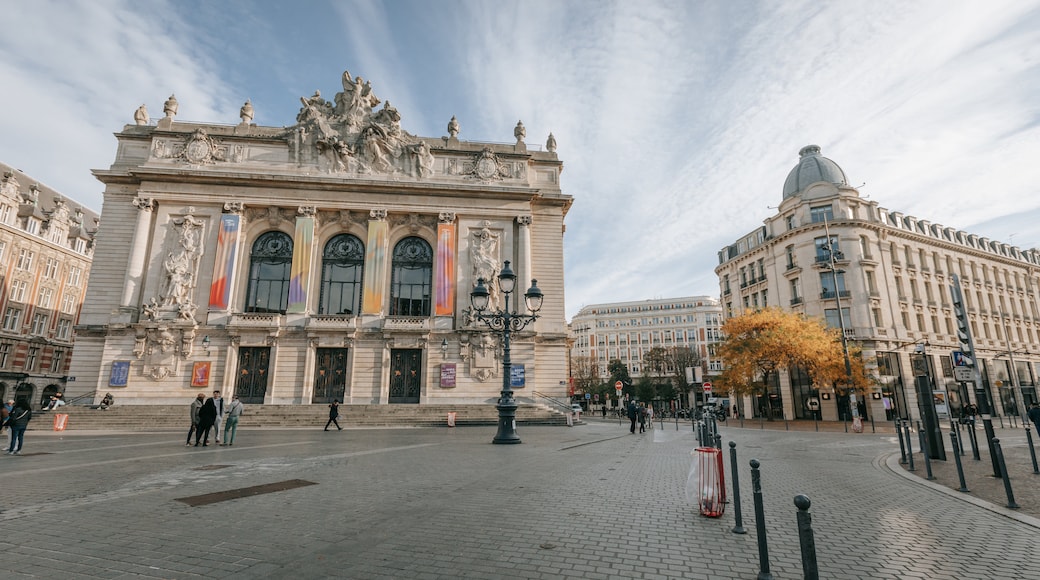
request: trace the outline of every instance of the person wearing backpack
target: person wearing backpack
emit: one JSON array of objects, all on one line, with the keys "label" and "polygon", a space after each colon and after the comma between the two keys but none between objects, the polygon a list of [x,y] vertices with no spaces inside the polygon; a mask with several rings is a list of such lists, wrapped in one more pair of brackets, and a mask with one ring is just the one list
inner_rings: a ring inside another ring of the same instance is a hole
[{"label": "person wearing backpack", "polygon": [[7,420],[7,424],[11,430],[11,440],[7,454],[12,455],[19,455],[22,448],[24,433],[28,424],[32,417],[32,413],[26,402],[18,402],[12,410]]}]

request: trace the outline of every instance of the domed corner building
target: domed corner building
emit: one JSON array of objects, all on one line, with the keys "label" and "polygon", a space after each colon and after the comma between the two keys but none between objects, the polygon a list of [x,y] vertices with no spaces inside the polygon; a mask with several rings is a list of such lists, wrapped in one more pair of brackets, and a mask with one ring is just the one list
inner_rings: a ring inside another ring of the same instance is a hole
[{"label": "domed corner building", "polygon": [[241,123],[225,125],[180,121],[172,108],[156,124],[143,119],[117,132],[118,150],[111,168],[93,172],[105,184],[103,214],[108,225],[100,231],[71,366],[78,394],[111,392],[119,404],[187,404],[197,393],[218,390],[254,405],[313,405],[339,400],[349,405],[491,405],[502,391],[502,334],[474,317],[469,298],[478,278],[487,278],[492,310],[506,306],[496,278],[508,260],[517,278],[509,306],[525,314],[524,295],[534,278],[545,297],[536,321],[511,336],[512,383],[521,418],[545,396],[566,399],[567,334],[564,305],[563,230],[572,199],[560,190],[561,164],[552,141],[546,151],[527,146],[518,130],[515,145],[458,140],[459,124],[452,118],[448,137],[417,137],[401,129],[398,110],[374,96],[371,86],[344,73],[343,89],[330,103],[318,94],[303,99],[295,124],[287,128],[252,124],[252,107],[243,107]]},{"label": "domed corner building", "polygon": [[[978,402],[973,383],[956,382],[951,354],[960,348],[951,298],[953,274],[959,277],[969,316],[985,393],[996,416],[1021,415],[1026,405],[1037,400],[1036,387],[1040,354],[1040,312],[1036,301],[1040,278],[1040,249],[1026,250],[884,208],[860,196],[838,164],[823,156],[819,146],[811,145],[800,150],[800,158],[784,182],[782,200],[775,214],[765,218],[763,225],[720,251],[717,269],[725,317],[770,305],[824,319],[828,326],[843,330],[848,343],[859,347],[878,384],[855,404],[864,420],[922,419],[920,401],[926,396],[941,403],[934,406],[941,421],[945,415],[959,416],[964,405]],[[735,399],[746,417],[839,420],[852,418],[851,401],[842,385],[813,385],[799,369],[786,369],[774,378],[765,395]]]}]

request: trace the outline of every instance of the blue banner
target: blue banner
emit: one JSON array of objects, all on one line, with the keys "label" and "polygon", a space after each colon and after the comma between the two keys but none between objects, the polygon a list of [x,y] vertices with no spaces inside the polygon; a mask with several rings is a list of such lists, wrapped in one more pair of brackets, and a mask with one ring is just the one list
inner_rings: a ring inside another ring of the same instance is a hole
[{"label": "blue banner", "polygon": [[523,364],[511,364],[510,381],[511,388],[521,388],[525,386],[525,368]]}]

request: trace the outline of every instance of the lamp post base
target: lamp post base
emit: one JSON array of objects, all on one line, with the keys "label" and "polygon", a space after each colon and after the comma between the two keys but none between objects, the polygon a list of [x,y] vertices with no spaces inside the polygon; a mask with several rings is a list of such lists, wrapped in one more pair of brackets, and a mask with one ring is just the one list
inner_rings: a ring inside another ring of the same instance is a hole
[{"label": "lamp post base", "polygon": [[493,440],[493,444],[520,444],[521,440],[516,432],[515,428],[516,424],[515,420],[517,405],[512,399],[507,401],[500,401],[496,406],[499,412],[498,431]]}]

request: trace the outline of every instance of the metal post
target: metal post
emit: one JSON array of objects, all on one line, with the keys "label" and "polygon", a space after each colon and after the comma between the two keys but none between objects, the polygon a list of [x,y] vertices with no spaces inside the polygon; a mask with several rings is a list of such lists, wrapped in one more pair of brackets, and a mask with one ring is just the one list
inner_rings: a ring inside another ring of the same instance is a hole
[{"label": "metal post", "polygon": [[872,433],[876,433],[876,428],[873,415],[872,413],[870,419],[871,421]]},{"label": "metal post", "polygon": [[932,473],[930,462],[930,456],[927,438],[925,431],[922,428],[921,423],[919,420],[917,423],[920,445],[926,469],[927,480],[934,480],[935,478]]},{"label": "metal post", "polygon": [[960,444],[956,430],[951,430],[950,435],[960,484],[959,492],[969,492],[970,490],[966,486],[963,468],[958,450]]},{"label": "metal post", "polygon": [[970,423],[965,427],[969,435],[969,439],[972,447],[973,455],[974,460],[978,461],[981,460],[980,455],[976,431],[975,433],[974,423]]},{"label": "metal post", "polygon": [[910,432],[910,421],[906,420],[903,424],[905,434],[907,449],[907,454],[909,465],[909,471],[915,471],[914,460],[913,456],[912,443]]},{"label": "metal post", "polygon": [[1006,465],[999,439],[994,437],[992,441],[997,457],[998,463],[1006,492],[1007,500],[1006,506],[1012,509],[1016,509],[1020,507],[1015,501],[1006,467]]},{"label": "metal post", "polygon": [[907,455],[905,447],[903,438],[903,434],[899,418],[894,421],[895,425],[895,430],[898,437],[901,455],[900,464],[906,465],[907,461]]},{"label": "metal post", "polygon": [[1032,437],[1031,431],[1028,425],[1025,426],[1026,435],[1031,457],[1033,468],[1033,474],[1040,474],[1040,468],[1038,468],[1037,458]]},{"label": "metal post", "polygon": [[730,449],[731,471],[731,476],[733,488],[733,500],[734,506],[735,524],[731,532],[737,534],[746,534],[746,530],[742,524],[742,512],[740,495],[739,474],[737,459],[736,444],[733,440],[729,442]]},{"label": "metal post", "polygon": [[803,570],[803,579],[808,580],[818,580],[819,576],[816,558],[814,535],[811,523],[811,515],[808,511],[811,505],[810,498],[804,495],[797,495],[794,499],[794,503],[798,510],[797,521]]},{"label": "metal post", "polygon": [[757,576],[757,580],[772,580],[773,577],[770,571],[762,491],[761,486],[760,462],[756,459],[750,460],[754,505],[756,521],[756,531],[759,554],[760,566],[760,571]]},{"label": "metal post", "polygon": [[721,440],[722,439],[720,434],[716,434],[715,437],[715,448],[721,451],[722,447]]}]

